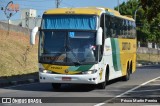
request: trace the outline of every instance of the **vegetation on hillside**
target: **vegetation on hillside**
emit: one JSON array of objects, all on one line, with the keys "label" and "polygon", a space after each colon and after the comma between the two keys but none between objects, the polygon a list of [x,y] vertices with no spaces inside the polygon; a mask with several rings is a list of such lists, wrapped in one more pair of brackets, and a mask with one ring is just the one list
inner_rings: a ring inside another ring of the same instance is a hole
[{"label": "vegetation on hillside", "polygon": [[30,73],[37,72],[38,68],[37,67],[37,45],[33,47],[29,45],[29,35],[24,35],[23,33],[17,32],[10,32],[9,36],[8,34],[7,36],[7,31],[1,30],[0,31],[0,77],[2,76],[6,76],[19,75],[26,74]]}]

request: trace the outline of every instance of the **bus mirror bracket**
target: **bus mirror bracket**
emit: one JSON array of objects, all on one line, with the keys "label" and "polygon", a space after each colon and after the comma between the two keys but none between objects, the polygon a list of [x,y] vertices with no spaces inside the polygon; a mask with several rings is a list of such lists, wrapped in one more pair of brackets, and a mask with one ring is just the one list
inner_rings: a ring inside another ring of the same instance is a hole
[{"label": "bus mirror bracket", "polygon": [[97,32],[96,43],[96,45],[102,45],[102,35],[103,31],[101,27],[100,26]]},{"label": "bus mirror bracket", "polygon": [[37,33],[39,29],[39,27],[34,27],[31,32],[30,37],[30,44],[33,45],[35,44],[35,38]]}]

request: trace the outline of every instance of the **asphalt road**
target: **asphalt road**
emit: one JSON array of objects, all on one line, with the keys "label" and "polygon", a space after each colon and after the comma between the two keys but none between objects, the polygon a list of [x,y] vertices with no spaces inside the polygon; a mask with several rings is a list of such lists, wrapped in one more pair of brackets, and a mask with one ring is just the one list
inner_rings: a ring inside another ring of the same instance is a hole
[{"label": "asphalt road", "polygon": [[[123,81],[119,78],[115,80],[110,81],[106,86],[106,89],[102,90],[97,88],[97,87],[89,85],[70,85],[66,84],[62,86],[61,90],[56,91],[52,89],[52,88],[51,84],[39,84],[41,83],[26,84],[8,87],[2,88],[0,88],[0,97],[27,97],[29,98],[34,97],[38,99],[40,97],[50,97],[48,98],[43,98],[46,100],[50,101],[55,100],[55,103],[35,104],[21,104],[23,103],[17,104],[0,104],[0,106],[12,106],[10,105],[16,106],[20,105],[27,106],[73,106],[104,106],[126,106],[130,105],[137,106],[160,106],[160,103],[156,103],[156,98],[151,98],[154,97],[159,97],[159,102],[160,100],[160,66],[146,66],[144,67],[139,67],[135,73],[131,75],[131,79],[127,82]],[[92,101],[89,103],[85,103],[89,101]],[[51,97],[57,97],[55,98],[49,98]],[[59,97],[65,97],[63,98],[57,98]],[[65,103],[68,102],[70,103]],[[137,103],[140,102],[142,103]]]}]

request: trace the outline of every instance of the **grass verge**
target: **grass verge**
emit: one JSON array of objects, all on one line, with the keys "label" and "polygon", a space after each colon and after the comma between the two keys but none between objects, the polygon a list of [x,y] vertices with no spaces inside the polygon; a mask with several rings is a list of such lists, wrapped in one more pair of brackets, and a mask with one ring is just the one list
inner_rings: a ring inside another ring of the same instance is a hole
[{"label": "grass verge", "polygon": [[30,46],[29,41],[29,35],[24,35],[23,33],[17,32],[10,32],[8,36],[7,33],[8,35],[7,31],[1,30],[0,31],[0,77],[8,76],[19,75],[27,74],[37,72],[38,69],[37,64],[37,50],[38,52],[37,47],[38,49],[37,43],[34,47]]}]

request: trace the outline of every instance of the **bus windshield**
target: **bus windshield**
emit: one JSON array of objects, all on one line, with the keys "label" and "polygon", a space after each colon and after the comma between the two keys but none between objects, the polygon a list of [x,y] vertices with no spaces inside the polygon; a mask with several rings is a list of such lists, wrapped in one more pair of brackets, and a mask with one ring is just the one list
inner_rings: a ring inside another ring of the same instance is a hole
[{"label": "bus windshield", "polygon": [[96,31],[64,31],[46,30],[41,30],[40,33],[40,37],[39,60],[42,64],[42,62],[47,63],[64,63],[62,64],[69,63],[80,63],[78,64],[92,63],[96,61],[96,48],[95,44],[96,38]]}]

